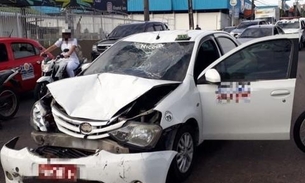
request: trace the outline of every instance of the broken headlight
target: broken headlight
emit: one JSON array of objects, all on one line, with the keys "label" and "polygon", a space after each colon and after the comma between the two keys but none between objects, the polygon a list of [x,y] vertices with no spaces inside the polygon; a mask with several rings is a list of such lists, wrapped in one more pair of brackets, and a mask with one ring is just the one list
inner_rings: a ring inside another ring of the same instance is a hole
[{"label": "broken headlight", "polygon": [[31,112],[30,121],[31,126],[34,127],[35,130],[42,131],[47,131],[47,126],[45,122],[44,116],[46,115],[46,111],[43,107],[41,103],[41,100],[40,100],[36,102],[35,103],[32,108]]},{"label": "broken headlight", "polygon": [[147,124],[147,123],[131,121],[125,126],[117,130],[113,131],[109,133],[113,138],[121,142],[141,148],[146,148],[144,149],[152,148],[156,145],[160,137],[162,132],[162,128],[158,125],[154,124]]}]

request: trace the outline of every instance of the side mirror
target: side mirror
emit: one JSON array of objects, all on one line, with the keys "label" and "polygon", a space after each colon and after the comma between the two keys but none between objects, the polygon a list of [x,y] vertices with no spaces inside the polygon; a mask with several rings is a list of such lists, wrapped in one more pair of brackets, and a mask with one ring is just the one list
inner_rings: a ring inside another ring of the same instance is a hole
[{"label": "side mirror", "polygon": [[214,84],[219,83],[221,82],[221,78],[220,75],[217,70],[213,69],[209,69],[205,74],[205,78],[207,82],[208,81],[210,83],[216,83]]}]

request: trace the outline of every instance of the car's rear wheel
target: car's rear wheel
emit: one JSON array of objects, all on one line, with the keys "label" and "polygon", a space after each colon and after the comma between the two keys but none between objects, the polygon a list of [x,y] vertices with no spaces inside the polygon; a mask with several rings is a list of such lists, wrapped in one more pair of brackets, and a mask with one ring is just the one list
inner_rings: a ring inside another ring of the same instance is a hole
[{"label": "car's rear wheel", "polygon": [[299,116],[294,125],[293,132],[293,134],[294,140],[297,146],[301,151],[305,152],[305,112]]},{"label": "car's rear wheel", "polygon": [[174,141],[173,148],[174,151],[178,151],[176,156],[173,160],[171,165],[167,179],[167,183],[176,183],[181,182],[187,178],[191,173],[194,161],[195,149],[196,145],[195,138],[195,132],[191,125],[187,125],[180,128],[177,133]]}]

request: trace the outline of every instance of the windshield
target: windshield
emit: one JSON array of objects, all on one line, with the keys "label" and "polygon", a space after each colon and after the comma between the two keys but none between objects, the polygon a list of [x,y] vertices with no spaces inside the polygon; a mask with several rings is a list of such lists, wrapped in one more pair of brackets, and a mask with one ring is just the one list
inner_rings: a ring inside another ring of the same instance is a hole
[{"label": "windshield", "polygon": [[283,29],[299,29],[299,22],[278,22],[277,26],[278,25],[279,26]]},{"label": "windshield", "polygon": [[145,31],[145,24],[127,24],[129,25],[124,25],[118,26],[109,34],[108,39],[117,39],[125,37],[133,34],[140,33]]},{"label": "windshield", "polygon": [[190,60],[194,44],[193,42],[180,42],[162,43],[158,43],[152,44],[146,43],[128,42],[122,41],[115,44],[111,47],[105,52],[95,61],[92,64],[85,72],[84,75],[94,74],[99,73],[113,73],[130,75],[152,79],[168,80],[175,81],[182,81],[186,74]]},{"label": "windshield", "polygon": [[250,26],[254,25],[258,25],[258,22],[241,22],[238,26],[237,28],[240,29],[244,29]]},{"label": "windshield", "polygon": [[257,38],[261,37],[268,36],[272,35],[272,28],[248,28],[238,37],[241,38]]}]

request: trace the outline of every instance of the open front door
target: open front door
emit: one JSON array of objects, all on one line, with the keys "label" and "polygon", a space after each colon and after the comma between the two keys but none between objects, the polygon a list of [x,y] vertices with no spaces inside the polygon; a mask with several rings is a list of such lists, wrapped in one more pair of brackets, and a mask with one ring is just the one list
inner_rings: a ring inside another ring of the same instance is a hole
[{"label": "open front door", "polygon": [[[212,84],[205,82],[199,82],[197,86],[200,93],[203,115],[203,133],[205,139],[259,139],[263,140],[274,139],[289,139],[293,103],[296,80],[296,76],[298,56],[298,39],[292,38],[276,37],[258,41],[254,43],[241,46],[230,54],[219,59],[209,67],[217,70],[221,78],[221,82]],[[202,81],[201,77],[198,81]]]}]

